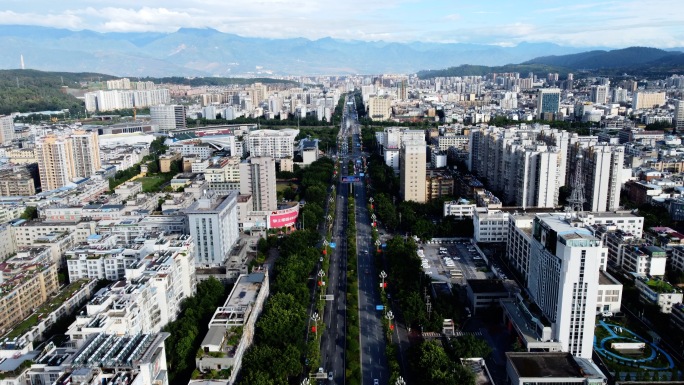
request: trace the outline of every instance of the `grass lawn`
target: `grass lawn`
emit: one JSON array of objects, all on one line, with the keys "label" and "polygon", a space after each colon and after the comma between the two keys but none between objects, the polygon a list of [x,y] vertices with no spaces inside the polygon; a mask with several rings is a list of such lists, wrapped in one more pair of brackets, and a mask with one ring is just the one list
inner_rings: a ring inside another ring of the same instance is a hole
[{"label": "grass lawn", "polygon": [[159,190],[160,185],[166,182],[166,179],[162,176],[145,176],[136,180],[142,182],[143,192],[155,192]]}]

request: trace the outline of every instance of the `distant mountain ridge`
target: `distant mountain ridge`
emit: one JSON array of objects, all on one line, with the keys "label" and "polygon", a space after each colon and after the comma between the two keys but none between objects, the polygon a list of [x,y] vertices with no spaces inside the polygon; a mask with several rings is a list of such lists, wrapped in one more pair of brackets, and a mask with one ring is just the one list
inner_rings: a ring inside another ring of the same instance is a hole
[{"label": "distant mountain ridge", "polygon": [[611,76],[625,73],[643,76],[667,76],[674,73],[684,73],[684,52],[673,50],[669,51],[647,47],[630,47],[622,49],[608,51],[604,50],[595,50],[565,55],[554,55],[538,57],[519,64],[509,64],[501,66],[483,66],[463,65],[450,67],[439,70],[424,70],[418,72],[418,76],[423,79],[437,77],[468,76],[481,76],[489,73],[518,72],[522,74],[532,72],[538,75],[543,75],[549,72],[554,72],[564,76],[569,72],[589,71],[595,75]]},{"label": "distant mountain ridge", "polygon": [[631,68],[647,66],[680,65],[684,64],[684,53],[676,51],[667,51],[655,48],[645,47],[630,47],[628,48],[608,51],[598,50],[558,56],[554,55],[539,57],[527,61],[521,64],[538,64],[561,67],[575,70],[584,69],[627,68]]},{"label": "distant mountain ridge", "polygon": [[428,68],[443,68],[460,64],[497,65],[522,62],[538,56],[560,55],[582,52],[581,48],[565,47],[550,43],[521,43],[514,47],[460,43],[449,44],[417,42],[407,43],[351,41],[326,38],[311,40],[302,38],[272,39],[244,37],[211,29],[182,28],[172,33],[143,32],[119,33],[101,33],[87,30],[77,31],[45,27],[0,25],[0,69],[19,68],[19,56],[23,55],[27,68],[49,71],[94,72],[125,76],[237,76],[244,75],[265,76],[270,75],[355,74],[411,73]]}]

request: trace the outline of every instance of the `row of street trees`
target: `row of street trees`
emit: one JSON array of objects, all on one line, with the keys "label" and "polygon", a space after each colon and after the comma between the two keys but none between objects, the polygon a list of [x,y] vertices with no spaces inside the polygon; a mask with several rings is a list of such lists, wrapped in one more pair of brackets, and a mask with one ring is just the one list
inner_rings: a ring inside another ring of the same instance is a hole
[{"label": "row of street trees", "polygon": [[266,254],[268,246],[278,248],[279,256],[273,269],[271,293],[257,322],[254,343],[246,352],[243,360],[238,383],[254,385],[288,384],[296,380],[313,365],[317,364],[318,348],[315,343],[307,344],[305,338],[308,322],[308,305],[311,301],[311,290],[316,281],[315,276],[317,266],[321,253],[319,248],[320,234],[316,229],[317,225],[323,218],[327,195],[326,190],[333,174],[333,162],[328,159],[320,159],[299,172],[301,192],[306,204],[300,214],[306,230],[296,231],[279,240],[272,235],[267,241],[260,241],[259,248],[261,253]]}]

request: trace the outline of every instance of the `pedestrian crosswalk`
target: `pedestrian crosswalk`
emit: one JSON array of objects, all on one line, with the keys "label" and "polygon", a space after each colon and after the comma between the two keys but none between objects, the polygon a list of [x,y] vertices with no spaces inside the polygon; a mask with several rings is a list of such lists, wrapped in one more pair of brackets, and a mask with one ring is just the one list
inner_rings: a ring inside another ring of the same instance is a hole
[{"label": "pedestrian crosswalk", "polygon": [[[463,331],[457,331],[452,334],[447,334],[448,337],[460,337],[464,336],[469,335],[476,337],[482,337],[483,335],[482,331],[465,332]],[[441,337],[441,333],[430,332],[426,332],[422,334],[424,338],[437,338]]]}]

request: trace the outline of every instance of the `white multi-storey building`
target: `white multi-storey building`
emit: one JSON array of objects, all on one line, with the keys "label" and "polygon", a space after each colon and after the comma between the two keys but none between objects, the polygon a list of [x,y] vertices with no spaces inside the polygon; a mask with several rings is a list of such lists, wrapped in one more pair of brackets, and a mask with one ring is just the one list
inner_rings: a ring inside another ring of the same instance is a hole
[{"label": "white multi-storey building", "polygon": [[523,236],[529,243],[529,257],[514,255],[527,250],[520,248],[516,249],[508,256],[521,262],[528,258],[526,280],[528,294],[551,324],[552,338],[560,343],[562,350],[584,358],[591,358],[595,317],[597,306],[600,267],[607,257],[607,249],[603,247],[600,240],[592,235],[590,231],[582,227],[582,223],[568,218],[563,213],[537,214],[533,220],[531,232]]},{"label": "white multi-storey building", "polygon": [[227,195],[219,195],[207,190],[186,212],[191,236],[196,241],[195,256],[195,263],[199,266],[215,266],[222,265],[228,256],[231,249],[239,237],[239,229],[237,217],[237,203],[238,191],[232,191]]},{"label": "white multi-storey building", "polygon": [[599,212],[616,210],[620,204],[620,195],[624,157],[624,147],[601,144],[593,145],[580,145],[579,154],[583,155],[581,159],[574,158],[569,167],[572,176],[578,161],[582,161],[582,169],[584,177],[585,195],[587,202],[587,210],[593,212]]},{"label": "white multi-storey building", "polygon": [[472,203],[468,200],[460,199],[462,200],[454,201],[444,202],[443,209],[443,217],[452,216],[458,218],[456,219],[472,218],[477,204]]},{"label": "white multi-storey building", "polygon": [[290,158],[294,156],[294,141],[300,131],[296,129],[284,129],[280,130],[258,130],[252,131],[248,134],[247,143],[247,150],[251,156],[257,157],[262,156],[269,156],[275,159]]},{"label": "white multi-storey building", "polygon": [[187,127],[186,116],[186,108],[182,105],[165,105],[157,105],[150,107],[150,116],[153,123],[157,124],[159,128],[159,132],[164,133],[177,129],[182,129]]},{"label": "white multi-storey building", "polygon": [[151,89],[149,90],[114,90],[89,92],[84,95],[85,99],[85,107],[88,112],[103,112],[121,109],[143,108],[156,105],[165,104],[170,102],[170,94],[168,89]]},{"label": "white multi-storey building", "polygon": [[491,210],[484,208],[476,208],[473,213],[474,235],[475,242],[506,242],[508,237],[509,213],[499,210]]},{"label": "white multi-storey building", "polygon": [[135,263],[141,256],[142,249],[141,246],[132,246],[124,245],[120,242],[121,238],[117,236],[108,234],[102,235],[94,234],[88,237],[88,241],[73,248],[65,252],[69,278],[71,282],[81,279],[105,279],[113,281],[121,279],[125,277],[125,269]]}]

